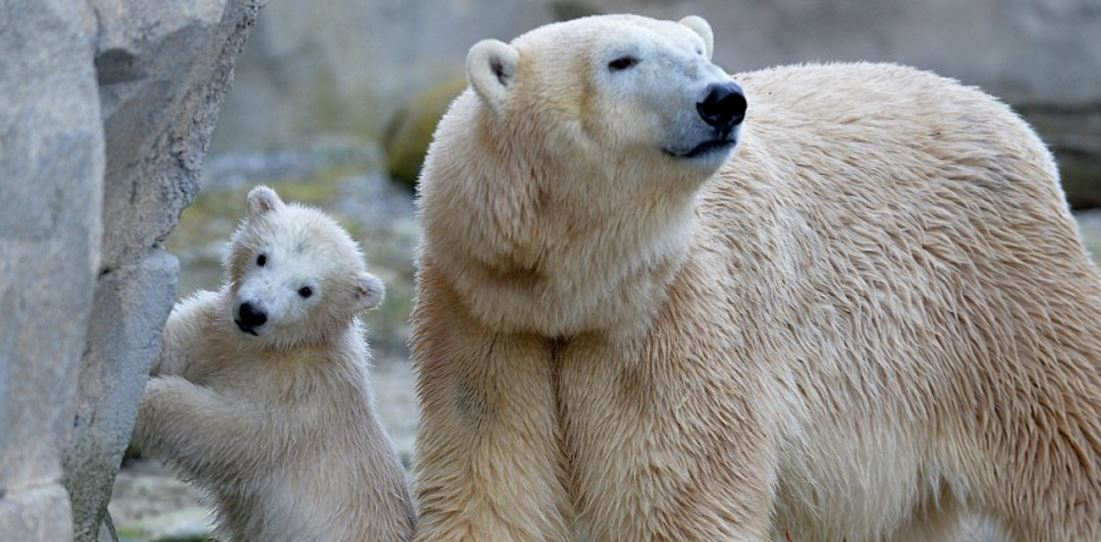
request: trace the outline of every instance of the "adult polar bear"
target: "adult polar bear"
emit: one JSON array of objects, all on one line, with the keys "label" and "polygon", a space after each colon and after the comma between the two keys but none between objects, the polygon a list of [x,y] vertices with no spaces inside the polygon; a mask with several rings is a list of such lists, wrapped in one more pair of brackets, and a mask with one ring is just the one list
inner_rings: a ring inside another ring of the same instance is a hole
[{"label": "adult polar bear", "polygon": [[1048,152],[1031,130],[1002,103],[943,78],[898,66],[865,64],[790,67],[737,75],[751,106],[738,133],[745,102],[729,77],[711,63],[712,29],[699,17],[673,23],[632,16],[604,16],[545,26],[506,44],[491,40],[474,45],[468,56],[469,89],[457,99],[439,126],[422,178],[421,207],[424,231],[413,347],[423,412],[416,480],[421,506],[418,541],[804,541],[943,540],[962,513],[987,514],[1019,542],[1097,541],[1101,530],[1101,283],[1081,244]]}]

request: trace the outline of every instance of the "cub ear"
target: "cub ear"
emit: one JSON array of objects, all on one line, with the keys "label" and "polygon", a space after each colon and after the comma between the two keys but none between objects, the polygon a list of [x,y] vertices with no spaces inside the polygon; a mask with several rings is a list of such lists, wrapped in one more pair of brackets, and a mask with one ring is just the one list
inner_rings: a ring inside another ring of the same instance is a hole
[{"label": "cub ear", "polygon": [[691,15],[681,19],[679,23],[687,27],[695,32],[703,39],[705,48],[704,53],[709,60],[713,57],[714,41],[712,28],[706,20],[699,16]]},{"label": "cub ear", "polygon": [[516,81],[520,52],[512,46],[498,40],[486,39],[475,44],[468,52],[466,66],[469,83],[486,104],[498,114],[503,111],[509,91]]},{"label": "cub ear", "polygon": [[382,281],[378,278],[368,273],[363,273],[358,277],[354,293],[356,305],[355,312],[359,312],[365,310],[375,307],[381,303],[385,295],[385,287]]},{"label": "cub ear", "polygon": [[284,204],[276,192],[267,186],[260,185],[253,188],[248,195],[249,216],[258,216],[279,208],[283,206]]}]

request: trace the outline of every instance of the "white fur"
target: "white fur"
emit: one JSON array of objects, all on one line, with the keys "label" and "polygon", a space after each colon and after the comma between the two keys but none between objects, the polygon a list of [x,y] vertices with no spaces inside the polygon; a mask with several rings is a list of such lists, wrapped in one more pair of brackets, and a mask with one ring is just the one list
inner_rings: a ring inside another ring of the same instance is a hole
[{"label": "white fur", "polygon": [[[374,412],[368,379],[369,354],[356,314],[381,301],[382,283],[367,272],[357,245],[332,219],[313,209],[283,203],[272,190],[260,186],[249,195],[250,214],[236,233],[226,260],[228,282],[219,292],[201,292],[179,304],[170,316],[164,332],[162,349],[143,396],[133,441],[147,453],[164,459],[213,496],[221,534],[227,542],[312,542],[405,541],[411,536],[413,511],[401,466]],[[243,299],[266,309],[271,319],[251,335],[234,324]],[[297,291],[307,284],[314,292],[305,299]],[[255,262],[261,253],[268,259],[262,267]]]},{"label": "white fur", "polygon": [[[932,74],[886,64],[810,65],[738,74],[750,103],[737,151],[689,161],[662,151],[698,140],[695,101],[701,84],[728,79],[705,57],[708,33],[696,19],[682,23],[609,15],[541,27],[512,41],[519,58],[503,110],[493,112],[475,90],[460,95],[439,125],[420,183],[425,240],[420,258],[413,347],[423,414],[417,449],[418,541],[671,541],[930,542],[947,540],[964,517],[991,521],[1015,542],[1098,542],[1101,538],[1101,279],[1079,240],[1050,155],[1030,128],[997,99]],[[631,71],[609,72],[607,62],[628,53],[641,60]]]},{"label": "white fur", "polygon": [[709,23],[701,17],[693,15],[682,18],[679,23],[688,27],[700,35],[704,42],[705,54],[709,60],[712,58],[714,49],[714,41],[713,32]]},{"label": "white fur", "polygon": [[[641,270],[663,263],[672,248],[686,245],[695,223],[691,200],[680,196],[691,194],[729,154],[721,152],[686,161],[671,161],[665,151],[689,149],[706,138],[709,131],[699,118],[695,106],[709,84],[729,82],[732,78],[706,59],[704,39],[694,30],[678,23],[620,16],[638,24],[604,25],[599,35],[568,25],[554,25],[521,37],[509,46],[519,53],[519,68],[508,88],[510,114],[526,120],[512,123],[498,114],[484,115],[499,106],[486,103],[483,91],[472,75],[472,89],[457,99],[435,139],[448,141],[447,147],[433,146],[426,163],[425,178],[432,179],[436,169],[462,166],[472,178],[468,183],[425,183],[422,216],[429,232],[425,250],[432,253],[434,243],[455,248],[438,251],[438,258],[458,257],[464,260],[442,265],[479,317],[494,318],[494,324],[517,330],[535,330],[553,336],[596,326],[637,322],[638,302],[645,302],[665,286],[663,280],[637,282]],[[491,198],[495,201],[489,211],[504,227],[494,230],[483,229],[481,212],[468,207]],[[640,63],[628,71],[610,72],[607,63],[624,55],[635,55]],[[525,273],[535,267],[554,268],[535,289],[525,287]],[[579,224],[600,220],[608,226],[599,237],[572,233]],[[486,280],[487,267],[506,269],[516,280]],[[607,295],[629,285],[637,289],[631,297]],[[587,59],[585,65],[561,61],[571,56]],[[623,200],[639,201],[641,208],[622,204]],[[471,184],[481,193],[470,199]]]},{"label": "white fur", "polygon": [[500,114],[506,106],[511,84],[515,79],[519,61],[518,52],[512,47],[498,40],[487,39],[477,43],[469,50],[466,63],[469,82],[471,86],[494,112]]}]

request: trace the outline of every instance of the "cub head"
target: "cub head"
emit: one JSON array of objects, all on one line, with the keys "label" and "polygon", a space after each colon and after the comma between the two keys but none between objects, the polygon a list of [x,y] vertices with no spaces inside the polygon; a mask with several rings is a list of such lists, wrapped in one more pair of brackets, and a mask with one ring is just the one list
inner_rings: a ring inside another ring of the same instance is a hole
[{"label": "cub head", "polygon": [[333,219],[318,210],[294,204],[286,204],[268,187],[258,186],[248,194],[248,214],[234,234],[226,260],[231,306],[231,318],[238,333],[277,347],[286,347],[319,342],[331,334],[344,331],[357,314],[381,303],[385,288],[378,278],[368,273],[359,247]]}]

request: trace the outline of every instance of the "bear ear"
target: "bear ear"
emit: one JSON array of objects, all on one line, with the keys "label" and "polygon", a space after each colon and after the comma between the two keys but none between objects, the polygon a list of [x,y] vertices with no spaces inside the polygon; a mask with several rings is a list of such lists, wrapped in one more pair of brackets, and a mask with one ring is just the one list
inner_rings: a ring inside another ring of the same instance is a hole
[{"label": "bear ear", "polygon": [[503,111],[509,91],[516,81],[519,58],[519,51],[512,46],[498,40],[486,39],[475,44],[468,52],[466,64],[468,79],[470,84],[481,98],[498,114]]},{"label": "bear ear", "polygon": [[354,295],[356,303],[354,312],[358,312],[375,307],[381,303],[385,295],[385,287],[382,281],[375,276],[368,273],[361,273],[357,279]]},{"label": "bear ear", "polygon": [[703,39],[705,46],[705,55],[710,60],[713,55],[714,43],[713,32],[711,26],[706,20],[699,16],[691,15],[681,19],[679,23],[687,27],[695,32]]},{"label": "bear ear", "polygon": [[276,192],[267,186],[261,185],[252,189],[248,195],[248,204],[250,216],[258,216],[283,206],[284,204]]}]

